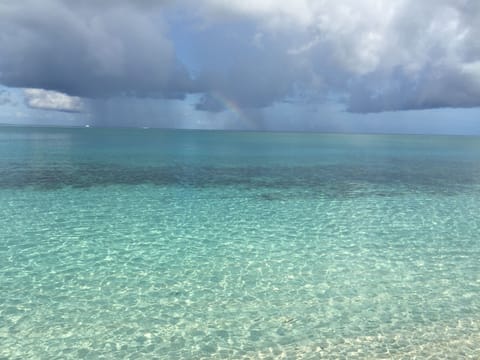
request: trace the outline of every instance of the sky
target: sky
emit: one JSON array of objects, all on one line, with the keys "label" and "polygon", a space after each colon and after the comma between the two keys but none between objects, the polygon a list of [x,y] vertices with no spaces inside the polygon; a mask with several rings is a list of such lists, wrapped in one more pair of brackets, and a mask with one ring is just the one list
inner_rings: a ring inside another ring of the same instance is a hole
[{"label": "sky", "polygon": [[78,126],[83,125],[242,130],[394,133],[480,134],[480,2],[476,0],[338,0],[198,0],[194,1],[146,0],[18,0],[0,2],[0,123],[18,124]]}]

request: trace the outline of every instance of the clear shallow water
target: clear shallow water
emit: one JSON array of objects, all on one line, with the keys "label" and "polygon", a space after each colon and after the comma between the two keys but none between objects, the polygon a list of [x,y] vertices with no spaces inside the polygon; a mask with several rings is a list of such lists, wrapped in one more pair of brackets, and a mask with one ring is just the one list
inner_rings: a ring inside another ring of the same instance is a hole
[{"label": "clear shallow water", "polygon": [[480,137],[453,137],[282,134],[137,130],[0,128],[0,358],[304,358],[480,358]]}]

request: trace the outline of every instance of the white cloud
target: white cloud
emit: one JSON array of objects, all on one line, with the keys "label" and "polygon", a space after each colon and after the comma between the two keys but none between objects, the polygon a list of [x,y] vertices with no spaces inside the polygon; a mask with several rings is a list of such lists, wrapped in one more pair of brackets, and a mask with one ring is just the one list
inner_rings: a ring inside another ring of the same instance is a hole
[{"label": "white cloud", "polygon": [[259,0],[255,1],[235,0],[205,0],[209,8],[217,9],[208,14],[220,14],[229,13],[252,18],[264,31],[277,34],[284,33],[304,39],[291,47],[287,47],[285,51],[292,54],[303,53],[315,46],[328,46],[330,51],[339,63],[354,73],[359,74],[371,71],[378,65],[380,58],[389,55],[387,48],[394,45],[388,42],[387,38],[395,25],[395,19],[405,5],[406,0],[396,0],[386,1],[370,0],[356,1],[352,0],[339,2],[311,0],[288,1],[284,0]]},{"label": "white cloud", "polygon": [[442,60],[458,58],[458,53],[474,40],[473,35],[480,32],[472,17],[478,19],[478,15],[471,15],[465,1],[453,0],[428,0],[420,2],[412,0],[346,0],[338,2],[323,0],[301,0],[297,1],[277,0],[229,0],[204,0],[208,7],[217,11],[211,10],[207,13],[213,16],[227,12],[242,17],[254,19],[255,23],[265,32],[280,34],[286,33],[300,41],[285,49],[291,54],[303,53],[316,47],[327,47],[339,65],[357,75],[368,73],[380,68],[392,68],[398,66],[417,70],[433,59],[432,52],[440,53]]},{"label": "white cloud", "polygon": [[471,77],[471,79],[480,84],[480,61],[475,61],[470,63],[466,63],[462,65],[462,72],[466,74],[467,76]]},{"label": "white cloud", "polygon": [[26,88],[28,89],[24,89],[24,95],[26,104],[31,108],[60,111],[69,112],[80,112],[84,111],[84,104],[81,98],[64,94],[59,92],[40,89]]},{"label": "white cloud", "polygon": [[226,13],[239,14],[250,16],[261,19],[269,26],[273,28],[286,25],[286,23],[298,25],[307,25],[311,23],[313,14],[311,6],[313,1],[305,0],[297,0],[293,1],[283,0],[205,0],[210,11],[215,14],[222,14]]}]

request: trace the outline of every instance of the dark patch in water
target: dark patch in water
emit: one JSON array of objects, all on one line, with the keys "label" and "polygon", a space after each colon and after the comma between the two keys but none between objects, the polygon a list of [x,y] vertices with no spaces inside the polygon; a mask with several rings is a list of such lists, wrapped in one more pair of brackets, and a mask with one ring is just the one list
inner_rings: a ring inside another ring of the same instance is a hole
[{"label": "dark patch in water", "polygon": [[264,193],[259,196],[262,200],[269,201],[279,200],[282,198],[279,195],[275,194],[268,193]]},{"label": "dark patch in water", "polygon": [[[22,188],[31,187],[41,190],[59,189],[63,187],[84,188],[113,185],[132,185],[151,184],[157,186],[173,186],[203,188],[212,187],[239,187],[245,190],[274,189],[280,192],[286,189],[307,197],[343,197],[374,196],[385,197],[415,192],[429,192],[447,194],[455,194],[466,190],[471,191],[471,186],[480,183],[480,168],[461,163],[415,163],[398,161],[386,164],[357,166],[347,165],[302,166],[248,167],[170,166],[147,167],[125,166],[110,164],[88,163],[50,164],[29,166],[20,164],[10,164],[0,169],[0,188]],[[258,196],[263,200],[270,201],[284,199],[284,193],[266,192]]]}]

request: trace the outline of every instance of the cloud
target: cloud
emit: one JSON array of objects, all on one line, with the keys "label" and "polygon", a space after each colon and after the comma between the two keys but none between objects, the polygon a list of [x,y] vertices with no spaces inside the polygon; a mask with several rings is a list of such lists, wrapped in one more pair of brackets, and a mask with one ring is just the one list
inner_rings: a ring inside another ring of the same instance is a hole
[{"label": "cloud", "polygon": [[92,98],[118,96],[182,97],[191,87],[190,75],[176,56],[174,48],[166,33],[167,29],[162,17],[162,8],[149,2],[118,1],[95,2],[86,0],[78,2],[55,0],[36,1],[32,0],[2,3],[0,7],[0,46],[2,54],[0,58],[0,82],[6,86],[33,88],[57,91],[70,95]]},{"label": "cloud", "polygon": [[220,34],[215,26],[197,31],[188,28],[192,44],[190,51],[199,63],[195,78],[195,82],[197,90],[204,94],[197,105],[197,109],[215,112],[222,110],[222,104],[210,95],[217,94],[243,108],[248,109],[268,107],[277,101],[282,101],[295,93],[300,83],[306,84],[311,81],[309,69],[304,67],[304,63],[286,53],[285,39],[274,34],[264,34],[260,35],[252,24],[234,22],[223,25]]},{"label": "cloud", "polygon": [[386,78],[362,80],[352,87],[348,111],[366,113],[383,111],[387,110],[424,109],[444,108],[445,107],[462,108],[476,107],[480,105],[480,78],[476,73],[476,64],[442,65],[426,66],[414,76],[399,68]]},{"label": "cloud", "polygon": [[0,89],[0,106],[5,105],[14,105],[15,103],[10,94],[7,90],[4,90]]},{"label": "cloud", "polygon": [[[300,74],[295,74],[294,64],[288,64],[288,58],[278,58],[278,62],[274,60],[276,52],[274,48],[270,45],[269,51],[265,51],[260,54],[256,52],[246,52],[238,56],[236,63],[231,65],[224,69],[218,68],[215,72],[208,70],[200,75],[197,81],[199,88],[204,89],[210,92],[219,93],[226,98],[231,100],[237,105],[244,108],[262,108],[270,105],[277,100],[282,99],[287,96],[292,92],[292,87],[295,81],[295,76]],[[197,108],[205,110],[210,110],[217,111],[221,108],[211,99],[208,93],[203,99],[203,103],[198,104]]]},{"label": "cloud", "polygon": [[200,97],[199,101],[195,104],[195,109],[201,111],[206,111],[215,113],[220,112],[226,110],[226,108],[222,102],[221,101],[210,94],[205,94]]},{"label": "cloud", "polygon": [[314,104],[337,99],[347,111],[359,113],[449,107],[480,107],[480,2],[460,0],[393,0],[386,2],[375,0],[348,0],[337,2],[310,0],[266,0],[248,1],[242,0],[156,1],[110,0],[106,1],[24,0],[0,3],[0,83],[8,86],[48,90],[82,98],[85,105],[90,102],[95,109],[108,109],[109,113],[117,113],[112,107],[128,108],[129,101],[141,116],[152,116],[141,110],[143,100],[156,116],[162,111],[171,114],[178,113],[177,104],[172,111],[166,106],[154,106],[150,99],[188,99],[192,93],[198,101],[191,109],[216,114],[224,112],[226,106],[213,95],[218,94],[252,114],[257,114],[257,110],[273,107],[285,101]]},{"label": "cloud", "polygon": [[84,112],[84,105],[81,98],[67,95],[59,92],[40,89],[33,89],[24,89],[25,102],[28,107],[37,109],[61,111],[66,112]]},{"label": "cloud", "polygon": [[[248,19],[257,32],[262,34],[262,47],[271,48],[272,42],[280,38],[284,52],[278,51],[272,60],[283,65],[278,69],[270,69],[268,60],[264,67],[276,73],[271,78],[285,78],[285,69],[294,69],[294,76],[286,79],[289,83],[287,96],[292,94],[292,89],[300,89],[316,96],[316,101],[329,94],[343,94],[347,109],[354,112],[376,112],[380,111],[445,107],[471,107],[480,105],[480,74],[479,70],[480,50],[478,39],[480,35],[480,6],[477,2],[453,0],[432,1],[394,0],[387,2],[379,2],[375,0],[349,0],[335,3],[304,0],[298,2],[263,0],[253,2],[238,0],[204,0],[211,10],[203,13],[215,27],[223,15],[235,19]],[[273,95],[276,102],[285,95],[285,90]],[[255,69],[257,62],[253,61],[250,66]],[[255,94],[256,90],[253,85],[250,93]]]}]

